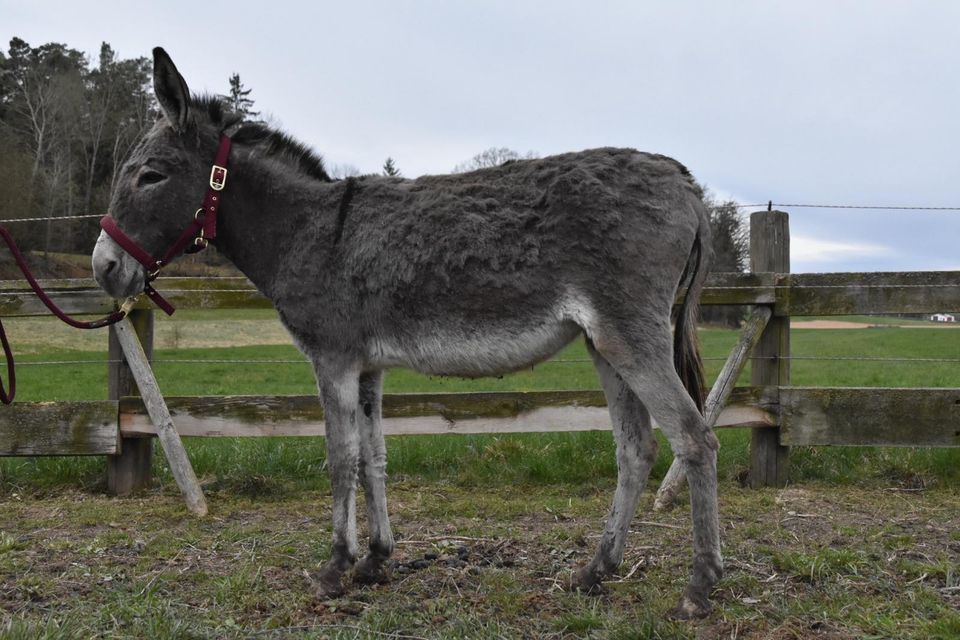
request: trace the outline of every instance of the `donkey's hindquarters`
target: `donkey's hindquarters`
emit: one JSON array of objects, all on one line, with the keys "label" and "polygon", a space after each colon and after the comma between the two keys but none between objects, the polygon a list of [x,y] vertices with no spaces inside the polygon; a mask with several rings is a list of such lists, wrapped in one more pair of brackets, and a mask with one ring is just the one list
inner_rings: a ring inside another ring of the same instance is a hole
[{"label": "donkey's hindquarters", "polygon": [[[685,463],[690,479],[694,525],[694,561],[691,581],[673,615],[679,618],[701,617],[710,611],[709,593],[722,575],[717,497],[716,454],[718,443],[712,431],[706,427],[701,414],[703,372],[696,337],[695,319],[697,302],[705,277],[702,235],[709,239],[709,228],[697,231],[682,281],[689,279],[688,291],[679,311],[673,338],[668,322],[640,322],[622,319],[626,314],[599,320],[596,326],[588,328],[587,347],[599,374],[608,405],[617,447],[618,482],[608,521],[593,559],[573,574],[571,586],[588,591],[598,588],[602,580],[613,572],[622,560],[627,533],[656,456],[657,446],[652,429],[651,416],[660,425],[677,458]],[[636,309],[636,318],[644,318],[644,310]]]}]

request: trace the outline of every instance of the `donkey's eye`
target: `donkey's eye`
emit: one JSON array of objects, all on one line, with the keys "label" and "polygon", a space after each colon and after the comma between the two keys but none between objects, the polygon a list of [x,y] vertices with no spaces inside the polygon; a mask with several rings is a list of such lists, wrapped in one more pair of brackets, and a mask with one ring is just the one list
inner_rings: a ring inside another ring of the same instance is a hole
[{"label": "donkey's eye", "polygon": [[141,172],[138,177],[137,182],[138,186],[141,186],[155,184],[161,182],[166,179],[166,176],[156,171],[147,169]]}]

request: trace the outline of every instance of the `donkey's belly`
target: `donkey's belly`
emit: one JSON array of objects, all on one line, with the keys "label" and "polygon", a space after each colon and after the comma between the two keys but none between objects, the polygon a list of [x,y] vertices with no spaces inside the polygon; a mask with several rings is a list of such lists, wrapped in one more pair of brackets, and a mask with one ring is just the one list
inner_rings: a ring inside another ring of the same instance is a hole
[{"label": "donkey's belly", "polygon": [[558,321],[552,323],[517,329],[495,327],[486,331],[440,333],[424,334],[415,339],[409,338],[398,340],[387,338],[377,341],[372,347],[370,355],[371,364],[380,367],[400,366],[413,369],[425,374],[470,377],[478,377],[503,374],[530,367],[548,358],[568,344],[582,331],[573,321]]}]

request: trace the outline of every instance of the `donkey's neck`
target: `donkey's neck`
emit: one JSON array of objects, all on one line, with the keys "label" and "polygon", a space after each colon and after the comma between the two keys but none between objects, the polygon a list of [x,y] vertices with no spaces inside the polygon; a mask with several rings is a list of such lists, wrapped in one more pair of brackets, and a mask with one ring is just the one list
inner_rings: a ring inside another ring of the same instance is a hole
[{"label": "donkey's neck", "polygon": [[293,248],[301,243],[305,230],[309,228],[312,233],[325,232],[326,219],[335,220],[336,211],[327,211],[331,191],[337,187],[337,183],[326,183],[307,176],[293,167],[247,150],[239,151],[232,159],[228,183],[221,216],[218,220],[217,248],[226,257],[265,295],[272,297],[278,275]]}]

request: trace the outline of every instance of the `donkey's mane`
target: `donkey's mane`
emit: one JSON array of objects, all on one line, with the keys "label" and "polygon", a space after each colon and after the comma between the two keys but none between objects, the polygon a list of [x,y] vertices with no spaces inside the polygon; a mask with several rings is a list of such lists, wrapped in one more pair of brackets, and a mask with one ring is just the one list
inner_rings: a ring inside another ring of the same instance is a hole
[{"label": "donkey's mane", "polygon": [[[305,174],[320,181],[331,182],[331,178],[325,169],[322,157],[307,146],[283,132],[273,129],[261,122],[244,122],[232,137],[234,141],[241,144],[260,145],[266,155],[278,156],[292,162]],[[206,113],[210,120],[221,132],[241,122],[242,116],[227,110],[219,97],[207,95],[191,97],[191,106],[201,113]]]}]

